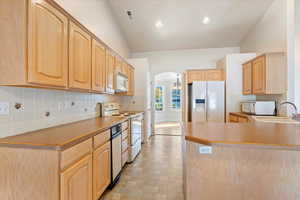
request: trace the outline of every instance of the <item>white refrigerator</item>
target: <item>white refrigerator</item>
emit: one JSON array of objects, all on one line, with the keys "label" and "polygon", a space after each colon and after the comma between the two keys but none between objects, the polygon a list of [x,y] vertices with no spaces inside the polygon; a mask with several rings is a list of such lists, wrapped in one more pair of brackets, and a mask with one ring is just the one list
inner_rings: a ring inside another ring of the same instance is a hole
[{"label": "white refrigerator", "polygon": [[202,81],[200,82],[193,82],[189,91],[189,115],[190,121],[195,122],[225,122],[225,81]]}]

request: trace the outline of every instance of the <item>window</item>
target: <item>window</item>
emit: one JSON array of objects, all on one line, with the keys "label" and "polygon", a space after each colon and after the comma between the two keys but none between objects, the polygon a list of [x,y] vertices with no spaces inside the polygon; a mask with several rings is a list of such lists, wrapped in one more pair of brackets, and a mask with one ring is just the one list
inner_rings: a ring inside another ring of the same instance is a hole
[{"label": "window", "polygon": [[156,86],[155,91],[155,111],[163,111],[164,109],[164,101],[163,97],[164,93],[164,89],[163,86]]},{"label": "window", "polygon": [[172,92],[171,95],[171,104],[173,109],[180,109],[181,107],[181,89],[177,88],[174,88],[170,91]]}]

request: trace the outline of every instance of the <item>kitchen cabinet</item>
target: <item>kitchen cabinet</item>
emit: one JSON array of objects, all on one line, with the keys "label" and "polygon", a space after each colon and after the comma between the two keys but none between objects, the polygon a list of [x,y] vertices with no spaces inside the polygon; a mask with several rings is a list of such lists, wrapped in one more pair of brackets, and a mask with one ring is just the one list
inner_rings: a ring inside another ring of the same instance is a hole
[{"label": "kitchen cabinet", "polygon": [[114,91],[115,72],[115,58],[112,54],[111,52],[107,51],[106,58],[106,92],[111,93],[115,92]]},{"label": "kitchen cabinet", "polygon": [[128,69],[128,90],[127,95],[130,96],[134,96],[135,92],[135,79],[134,68],[130,66]]},{"label": "kitchen cabinet", "polygon": [[[1,46],[0,51],[1,58],[0,67],[0,85],[5,86],[29,87],[50,89],[67,90],[80,90],[81,92],[110,93],[114,93],[115,52],[106,45],[95,41],[102,41],[61,7],[53,0],[12,0],[8,1],[0,1],[0,7],[2,12],[0,12],[0,25],[2,28],[0,34],[0,42]],[[124,73],[129,73],[126,62],[122,58],[118,58],[118,62],[119,70]],[[105,65],[105,70],[102,69]]]},{"label": "kitchen cabinet", "polygon": [[99,42],[94,39],[93,38],[92,45],[92,90],[94,91],[101,92],[105,92],[106,82],[106,50]]},{"label": "kitchen cabinet", "polygon": [[79,200],[83,199],[88,200],[92,200],[92,180],[93,176],[92,167],[92,159],[91,155],[88,155],[69,168],[63,172],[61,174],[61,200]]},{"label": "kitchen cabinet", "polygon": [[[286,92],[287,88],[287,68],[285,62],[285,57],[284,53],[268,53],[257,57],[243,65],[243,94],[253,94],[257,95],[276,94],[282,94]],[[251,78],[249,77],[251,72]],[[251,84],[251,89],[249,88]]]},{"label": "kitchen cabinet", "polygon": [[81,89],[85,89],[87,90],[91,89],[91,60],[92,62],[91,55],[91,36],[81,28],[72,22],[70,22],[69,31],[69,88]]},{"label": "kitchen cabinet", "polygon": [[63,87],[67,87],[68,69],[68,20],[66,16],[65,16],[45,1],[39,1],[29,0],[28,17],[28,28],[29,32],[28,39],[28,83],[41,84]]},{"label": "kitchen cabinet", "polygon": [[115,70],[115,74],[120,73],[124,74],[123,73],[123,65],[122,61],[118,58],[116,58],[115,61],[115,68],[114,66]]},{"label": "kitchen cabinet", "polygon": [[191,84],[195,81],[224,81],[224,73],[222,69],[214,69],[210,70],[189,70],[187,71],[187,75],[188,83]]},{"label": "kitchen cabinet", "polygon": [[93,154],[93,185],[94,195],[93,200],[98,200],[109,185],[111,180],[111,151],[110,142],[107,142],[102,146],[95,150]]},{"label": "kitchen cabinet", "polygon": [[1,58],[0,67],[0,85],[32,87],[44,87],[62,89],[68,87],[68,18],[55,7],[47,1],[43,0],[38,1],[32,0],[12,0],[10,1],[0,1],[0,24],[1,28],[0,37],[0,42],[1,46],[0,51]]},{"label": "kitchen cabinet", "polygon": [[249,122],[249,121],[248,117],[239,115],[237,115],[230,113],[229,116],[229,122],[232,123],[245,123]]},{"label": "kitchen cabinet", "polygon": [[248,95],[252,94],[252,62],[248,62],[243,65],[243,93],[244,95]]}]

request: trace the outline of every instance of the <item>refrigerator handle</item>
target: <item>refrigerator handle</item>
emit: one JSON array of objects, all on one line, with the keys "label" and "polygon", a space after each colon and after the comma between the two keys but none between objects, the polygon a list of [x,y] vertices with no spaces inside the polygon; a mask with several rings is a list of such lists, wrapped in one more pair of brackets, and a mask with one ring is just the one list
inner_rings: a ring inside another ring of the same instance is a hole
[{"label": "refrigerator handle", "polygon": [[208,91],[208,85],[206,82],[206,94],[205,109],[205,116],[206,120],[205,118],[206,122],[208,122],[208,106],[209,100],[208,96],[209,98]]}]

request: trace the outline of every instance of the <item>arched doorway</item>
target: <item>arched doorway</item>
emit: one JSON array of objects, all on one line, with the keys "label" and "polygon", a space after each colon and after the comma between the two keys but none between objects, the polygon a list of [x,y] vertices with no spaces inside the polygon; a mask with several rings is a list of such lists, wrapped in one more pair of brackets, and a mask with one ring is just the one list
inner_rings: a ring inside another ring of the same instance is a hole
[{"label": "arched doorway", "polygon": [[155,130],[155,134],[177,135],[181,134],[180,130],[179,125],[182,119],[182,81],[181,74],[173,72],[166,72],[158,74],[154,77],[154,108]]}]

